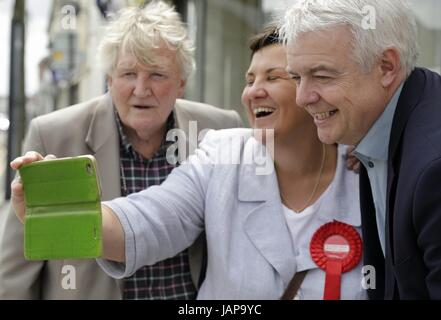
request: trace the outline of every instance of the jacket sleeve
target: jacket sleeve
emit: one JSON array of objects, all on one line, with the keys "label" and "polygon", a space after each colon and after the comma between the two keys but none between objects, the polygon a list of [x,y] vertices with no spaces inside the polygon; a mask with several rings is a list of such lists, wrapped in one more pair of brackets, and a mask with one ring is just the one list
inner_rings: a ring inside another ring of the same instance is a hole
[{"label": "jacket sleeve", "polygon": [[[7,299],[39,299],[41,290],[41,273],[44,265],[44,261],[29,261],[25,260],[23,250],[23,226],[8,203],[6,210],[0,213],[5,216],[0,218],[4,222],[0,226],[0,300]],[[36,151],[44,155],[45,151],[41,140],[37,122],[33,120],[24,143],[23,152],[32,151]]]},{"label": "jacket sleeve", "polygon": [[414,195],[414,224],[416,228],[418,245],[423,255],[423,259],[428,271],[426,279],[426,283],[429,293],[431,299],[441,299],[441,235],[440,237],[441,228],[441,159],[437,159],[430,164],[422,173],[419,178]]},{"label": "jacket sleeve", "polygon": [[215,154],[219,143],[218,139],[212,139],[213,131],[209,131],[205,137],[196,153],[180,166],[173,170],[161,186],[153,186],[139,193],[132,194],[125,198],[120,198],[103,203],[114,211],[122,224],[125,235],[125,248],[126,256],[124,265],[101,259],[96,259],[100,266],[112,277],[119,279],[130,276],[139,268],[146,265],[150,265],[175,255],[191,245],[204,228],[204,218],[205,198],[213,165],[213,159],[211,154]]}]

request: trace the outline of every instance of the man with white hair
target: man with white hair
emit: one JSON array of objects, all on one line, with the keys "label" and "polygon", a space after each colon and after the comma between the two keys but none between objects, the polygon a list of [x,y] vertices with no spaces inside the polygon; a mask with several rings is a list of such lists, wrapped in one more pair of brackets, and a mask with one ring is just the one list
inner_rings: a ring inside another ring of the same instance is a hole
[{"label": "man with white hair", "polygon": [[441,190],[441,76],[426,69],[415,67],[418,56],[416,22],[406,2],[395,0],[298,0],[287,12],[281,28],[282,37],[287,46],[288,70],[297,82],[297,104],[303,107],[314,117],[320,139],[326,143],[340,143],[356,146],[355,153],[363,165],[360,174],[360,187],[364,248],[364,264],[370,266],[366,275],[369,296],[373,299],[441,299],[441,293]]},{"label": "man with white hair", "polygon": [[[128,8],[123,10],[106,29],[101,45],[99,57],[108,77],[109,93],[87,102],[40,117],[32,121],[24,149],[63,157],[91,154],[97,159],[101,179],[103,200],[108,200],[140,191],[153,185],[160,185],[176,165],[167,162],[167,149],[175,142],[166,140],[168,130],[176,128],[183,129],[188,135],[189,121],[196,121],[199,130],[208,128],[217,129],[243,126],[239,116],[235,111],[222,110],[209,105],[182,100],[186,82],[194,67],[193,46],[177,12],[164,2],[156,1],[143,8]],[[201,266],[201,253],[196,246],[154,265],[141,268],[132,277],[119,281],[112,279],[103,272],[94,260],[26,261],[23,256],[23,228],[13,212],[9,212],[3,234],[0,234],[0,299],[192,299],[196,297],[196,289]]]}]

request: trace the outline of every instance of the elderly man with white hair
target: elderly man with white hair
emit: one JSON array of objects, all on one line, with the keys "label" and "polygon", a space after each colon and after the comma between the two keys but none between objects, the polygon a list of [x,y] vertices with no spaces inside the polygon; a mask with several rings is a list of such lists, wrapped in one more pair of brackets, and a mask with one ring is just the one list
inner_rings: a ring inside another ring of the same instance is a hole
[{"label": "elderly man with white hair", "polygon": [[282,36],[287,46],[288,70],[297,82],[297,104],[305,109],[314,117],[320,139],[325,143],[342,143],[356,146],[355,153],[363,165],[360,174],[360,188],[364,249],[364,262],[367,267],[366,284],[371,299],[441,299],[441,291],[441,78],[439,74],[415,66],[418,55],[416,21],[404,0],[299,0],[287,11],[281,30]]},{"label": "elderly man with white hair", "polygon": [[[161,1],[155,1],[143,8],[125,8],[106,29],[100,48],[99,58],[107,74],[109,93],[91,100],[38,118],[32,121],[24,149],[62,157],[92,154],[97,159],[102,185],[102,200],[108,200],[133,193],[161,183],[176,166],[167,159],[167,149],[175,142],[166,140],[167,132],[171,129],[178,128],[188,132],[189,121],[197,121],[198,129],[218,129],[243,126],[239,116],[235,111],[222,110],[209,105],[178,99],[183,96],[186,82],[194,67],[193,46],[177,12],[173,8]],[[143,267],[129,278],[119,281],[112,279],[101,270],[94,260],[26,261],[23,256],[23,228],[12,211],[6,219],[4,233],[0,235],[0,299],[192,299],[196,297],[196,290],[201,264],[201,252],[196,246],[152,266]]]}]

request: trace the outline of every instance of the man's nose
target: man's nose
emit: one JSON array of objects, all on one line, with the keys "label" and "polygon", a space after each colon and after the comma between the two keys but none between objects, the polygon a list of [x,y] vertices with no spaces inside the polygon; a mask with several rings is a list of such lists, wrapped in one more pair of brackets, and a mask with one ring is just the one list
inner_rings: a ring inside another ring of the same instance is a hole
[{"label": "man's nose", "polygon": [[146,97],[151,95],[151,87],[149,82],[147,78],[143,77],[139,77],[136,82],[135,86],[134,95],[138,97]]},{"label": "man's nose", "polygon": [[296,93],[296,101],[297,105],[301,107],[305,107],[311,104],[317,103],[319,101],[320,97],[319,95],[311,83],[309,83],[306,81],[302,80],[301,82],[297,84]]}]

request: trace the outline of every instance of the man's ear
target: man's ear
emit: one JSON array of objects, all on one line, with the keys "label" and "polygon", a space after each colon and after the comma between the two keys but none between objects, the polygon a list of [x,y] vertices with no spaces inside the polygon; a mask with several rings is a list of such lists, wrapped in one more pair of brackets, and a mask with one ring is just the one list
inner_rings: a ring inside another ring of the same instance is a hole
[{"label": "man's ear", "polygon": [[113,81],[113,80],[112,76],[108,74],[106,77],[106,78],[107,85],[109,92],[112,85]]},{"label": "man's ear", "polygon": [[178,93],[178,98],[182,98],[183,97],[185,92],[186,80],[181,79],[179,84]]},{"label": "man's ear", "polygon": [[402,72],[401,61],[400,54],[397,48],[393,47],[386,49],[380,59],[381,79],[381,85],[385,88],[389,87],[401,76]]}]

